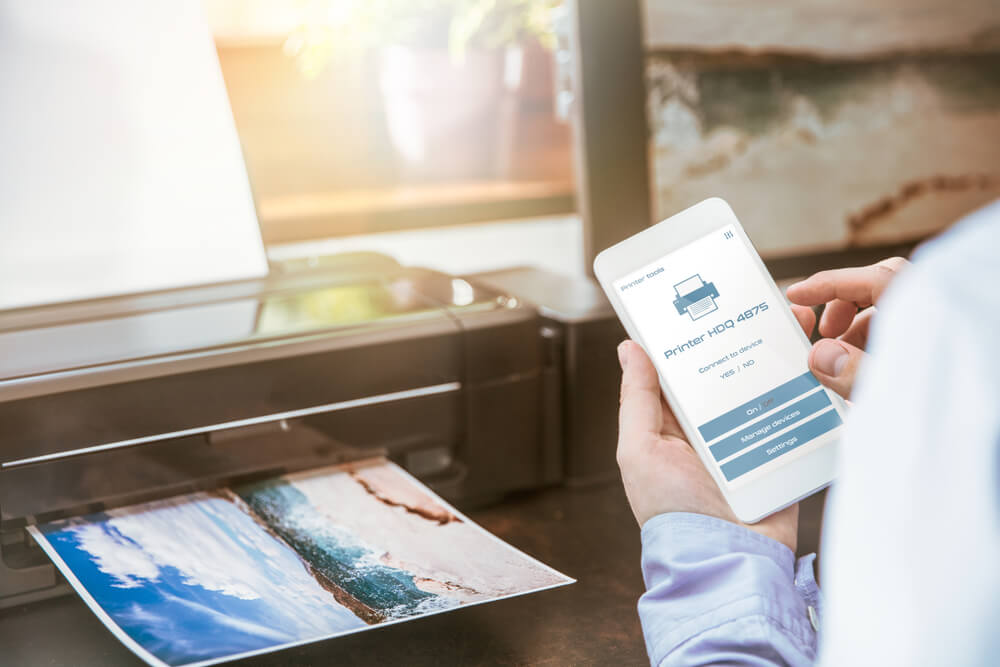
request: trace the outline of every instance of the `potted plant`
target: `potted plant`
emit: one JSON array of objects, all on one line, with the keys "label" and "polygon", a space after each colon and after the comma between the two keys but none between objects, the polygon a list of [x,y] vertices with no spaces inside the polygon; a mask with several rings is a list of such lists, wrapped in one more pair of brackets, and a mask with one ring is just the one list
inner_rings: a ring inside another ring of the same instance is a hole
[{"label": "potted plant", "polygon": [[308,18],[286,43],[286,50],[293,54],[307,74],[366,53],[375,56],[388,133],[404,171],[411,180],[442,180],[488,178],[502,175],[508,170],[518,88],[521,84],[526,42],[550,48],[554,41],[549,14],[560,0],[321,0],[310,5]]}]

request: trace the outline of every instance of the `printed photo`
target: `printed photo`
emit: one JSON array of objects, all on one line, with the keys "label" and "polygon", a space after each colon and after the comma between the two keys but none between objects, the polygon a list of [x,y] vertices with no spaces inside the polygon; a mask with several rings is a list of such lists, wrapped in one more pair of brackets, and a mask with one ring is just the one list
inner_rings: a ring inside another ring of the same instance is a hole
[{"label": "printed photo", "polygon": [[49,523],[31,528],[34,537],[101,620],[127,646],[151,665],[207,665],[363,630],[384,624],[567,584],[572,580],[511,547],[467,519],[398,467],[380,458],[358,463],[285,476],[245,486],[193,494]]}]

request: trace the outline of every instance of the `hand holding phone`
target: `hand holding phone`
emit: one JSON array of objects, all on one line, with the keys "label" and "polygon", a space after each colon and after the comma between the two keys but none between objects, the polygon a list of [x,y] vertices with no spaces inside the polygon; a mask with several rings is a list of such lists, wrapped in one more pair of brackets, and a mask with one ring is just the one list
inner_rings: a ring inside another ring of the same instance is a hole
[{"label": "hand holding phone", "polygon": [[[617,349],[622,368],[622,387],[617,458],[628,500],[639,525],[658,515],[673,512],[684,512],[710,516],[740,524],[719,488],[682,431],[671,409],[661,397],[656,370],[641,347],[633,341],[627,339]],[[743,524],[750,529],[784,544],[794,552],[797,546],[798,504],[794,504],[754,524]]]},{"label": "hand holding phone", "polygon": [[833,475],[835,451],[845,409],[842,399],[821,385],[808,368],[809,342],[729,206],[720,199],[709,199],[602,252],[595,261],[595,272],[630,336],[643,347],[658,372],[660,386],[680,428],[737,518],[751,524],[828,485]]}]

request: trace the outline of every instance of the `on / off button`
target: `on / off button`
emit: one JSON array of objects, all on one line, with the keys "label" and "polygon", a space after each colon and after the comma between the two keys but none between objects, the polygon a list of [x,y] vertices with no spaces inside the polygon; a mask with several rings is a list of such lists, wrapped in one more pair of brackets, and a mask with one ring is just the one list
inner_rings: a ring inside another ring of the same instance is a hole
[{"label": "on / off button", "polygon": [[762,414],[807,393],[819,385],[818,380],[808,371],[801,375],[786,382],[771,390],[760,395],[698,427],[699,432],[705,441],[709,442],[757,417]]}]

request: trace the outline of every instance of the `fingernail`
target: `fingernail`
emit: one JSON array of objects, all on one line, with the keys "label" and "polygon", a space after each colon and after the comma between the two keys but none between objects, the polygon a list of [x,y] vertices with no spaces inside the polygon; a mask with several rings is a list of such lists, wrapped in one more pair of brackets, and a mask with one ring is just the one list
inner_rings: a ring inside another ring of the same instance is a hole
[{"label": "fingernail", "polygon": [[844,369],[848,360],[848,351],[839,343],[833,340],[826,339],[816,343],[813,355],[813,362],[816,370],[826,375],[834,377],[839,376]]},{"label": "fingernail", "polygon": [[624,371],[627,364],[627,341],[622,341],[624,342],[620,343],[617,349],[620,365],[623,371]]}]

